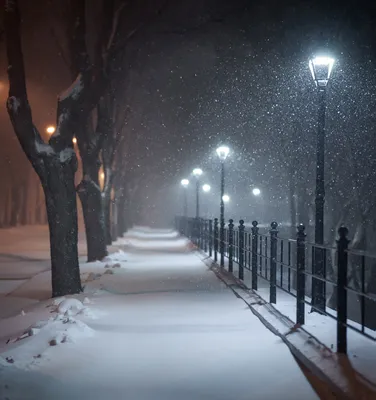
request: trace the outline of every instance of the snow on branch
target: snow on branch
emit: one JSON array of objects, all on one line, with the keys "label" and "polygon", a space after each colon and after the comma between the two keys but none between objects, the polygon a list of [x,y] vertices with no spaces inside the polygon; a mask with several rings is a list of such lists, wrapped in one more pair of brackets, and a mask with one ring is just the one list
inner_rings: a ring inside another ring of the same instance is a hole
[{"label": "snow on branch", "polygon": [[12,111],[13,114],[17,114],[19,109],[20,109],[21,103],[20,99],[14,96],[12,96],[8,98],[7,103],[7,109],[11,111]]},{"label": "snow on branch", "polygon": [[43,155],[48,156],[55,154],[55,153],[51,146],[43,142],[41,142],[37,140],[35,140],[35,147],[38,155],[43,156]]},{"label": "snow on branch", "polygon": [[73,148],[68,148],[70,147],[63,149],[59,154],[60,161],[61,163],[65,163],[75,157],[75,152]]},{"label": "snow on branch", "polygon": [[69,98],[73,100],[77,100],[81,94],[83,90],[84,86],[83,82],[82,75],[83,74],[79,73],[76,79],[67,90],[60,94],[58,101],[61,102]]}]

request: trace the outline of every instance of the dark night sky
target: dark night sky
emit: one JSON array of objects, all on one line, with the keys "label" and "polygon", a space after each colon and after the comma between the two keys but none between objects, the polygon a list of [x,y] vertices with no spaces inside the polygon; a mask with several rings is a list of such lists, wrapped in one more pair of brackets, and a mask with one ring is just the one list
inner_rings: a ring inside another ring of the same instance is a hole
[{"label": "dark night sky", "polygon": [[[160,18],[134,40],[131,50],[136,55],[123,71],[132,77],[127,100],[133,110],[128,126],[140,140],[139,161],[145,175],[150,175],[149,190],[144,194],[158,199],[155,204],[158,215],[166,208],[166,193],[174,193],[173,202],[176,198],[176,185],[194,165],[203,164],[218,143],[225,140],[239,151],[234,167],[259,182],[279,173],[267,168],[269,143],[286,122],[282,117],[291,110],[291,102],[299,102],[312,96],[312,84],[307,66],[307,60],[313,50],[329,48],[338,60],[338,76],[351,65],[365,67],[368,75],[373,71],[376,57],[375,34],[375,5],[365,1],[297,1],[194,0],[180,4],[171,2]],[[54,121],[57,94],[69,83],[69,76],[50,31],[54,19],[44,1],[34,2],[22,0],[24,20],[24,48],[30,96],[36,125],[40,128]],[[24,160],[2,107],[0,111],[1,134],[5,143],[0,150],[22,167]],[[0,79],[5,81],[5,60],[2,55]],[[309,111],[299,108],[301,115],[309,121]],[[333,96],[344,90],[333,86]],[[0,101],[5,102],[5,92],[0,90]],[[352,77],[356,80],[359,69],[354,68]],[[207,169],[215,171],[215,167],[207,165]],[[261,150],[260,143],[266,142]]]}]

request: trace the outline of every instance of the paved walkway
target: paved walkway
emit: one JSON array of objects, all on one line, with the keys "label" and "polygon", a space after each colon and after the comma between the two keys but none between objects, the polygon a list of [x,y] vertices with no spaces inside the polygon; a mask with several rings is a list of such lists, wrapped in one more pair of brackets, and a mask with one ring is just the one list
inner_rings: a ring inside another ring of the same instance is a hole
[{"label": "paved walkway", "polygon": [[[173,233],[138,229],[129,233],[121,248],[127,253],[127,266],[101,280],[101,287],[105,294],[97,298],[94,307],[100,317],[86,323],[96,332],[94,336],[74,344],[65,344],[54,349],[54,355],[31,371],[16,371],[8,369],[0,375],[0,383],[17,384],[18,390],[25,388],[24,400],[42,399],[98,399],[157,400],[167,399],[248,400],[311,400],[319,398],[286,346],[261,323],[251,312],[201,261],[197,255],[189,251],[189,247],[184,239],[176,238]],[[18,397],[9,396],[10,400]]]}]

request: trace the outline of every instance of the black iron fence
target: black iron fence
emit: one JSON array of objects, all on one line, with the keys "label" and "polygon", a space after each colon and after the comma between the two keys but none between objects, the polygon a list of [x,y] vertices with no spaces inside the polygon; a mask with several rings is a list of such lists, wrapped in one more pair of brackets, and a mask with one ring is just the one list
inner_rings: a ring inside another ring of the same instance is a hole
[{"label": "black iron fence", "polygon": [[[205,252],[216,261],[220,260],[221,267],[227,267],[229,272],[237,275],[238,279],[244,281],[245,272],[248,272],[249,287],[257,292],[260,280],[268,282],[269,292],[269,303],[277,304],[277,288],[296,298],[296,324],[304,326],[307,304],[311,309],[336,320],[337,332],[337,353],[347,353],[347,340],[348,328],[376,341],[376,295],[371,293],[376,293],[376,254],[349,249],[348,231],[347,227],[341,227],[338,232],[339,237],[335,247],[310,243],[306,239],[305,228],[302,224],[297,227],[296,239],[278,237],[278,223],[271,222],[269,233],[259,234],[258,222],[254,221],[250,229],[246,228],[243,220],[238,221],[240,225],[236,226],[231,218],[224,230],[224,240],[221,244],[220,226],[217,218],[212,220],[182,217],[176,217],[176,227],[179,232],[191,239],[194,244]],[[312,301],[312,289],[317,282],[323,282],[328,288],[329,297],[325,302],[324,307],[317,308]],[[327,272],[325,278],[312,273],[315,259],[318,252]]]}]

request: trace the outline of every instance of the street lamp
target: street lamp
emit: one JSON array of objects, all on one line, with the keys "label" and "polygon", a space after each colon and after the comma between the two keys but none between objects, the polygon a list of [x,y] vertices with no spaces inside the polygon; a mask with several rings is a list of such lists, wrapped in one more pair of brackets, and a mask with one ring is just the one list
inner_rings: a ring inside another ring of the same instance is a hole
[{"label": "street lamp", "polygon": [[261,194],[261,190],[258,188],[253,188],[252,192],[254,196],[259,196]]},{"label": "street lamp", "polygon": [[[209,200],[205,199],[204,206],[204,214],[205,218],[208,218],[209,212],[209,206],[208,201]],[[208,184],[204,184],[202,187],[203,192],[208,193],[210,192],[211,188],[212,187]]]},{"label": "street lamp", "polygon": [[50,135],[52,135],[56,130],[55,126],[50,125],[50,127],[49,125],[46,129],[46,132]]},{"label": "street lamp", "polygon": [[220,206],[220,265],[224,267],[224,232],[225,226],[224,213],[225,209],[224,204],[225,203],[224,196],[225,196],[224,192],[225,188],[225,161],[229,154],[230,150],[227,146],[220,146],[215,150],[220,160],[221,164],[221,190],[220,197],[221,195]]},{"label": "street lamp", "polygon": [[200,177],[203,173],[203,171],[199,168],[195,168],[192,172],[196,179],[196,218],[199,218],[199,185],[200,187],[199,181]]},{"label": "street lamp", "polygon": [[182,179],[181,182],[181,184],[184,189],[184,210],[183,208],[184,213],[184,217],[187,217],[188,211],[187,193],[187,190],[186,190],[189,184],[189,180],[187,179]]},{"label": "street lamp", "polygon": [[[327,56],[318,56],[309,60],[309,67],[314,81],[318,90],[319,104],[317,137],[316,182],[315,209],[315,243],[322,246],[324,239],[324,207],[325,197],[324,174],[325,140],[325,123],[326,101],[326,88],[329,81],[335,60]],[[312,286],[312,300],[313,310],[320,312],[325,311],[326,297],[326,282],[318,279],[313,279]],[[326,270],[324,249],[315,246],[315,259],[313,265],[313,274],[326,280]]]},{"label": "street lamp", "polygon": [[202,187],[203,191],[206,192],[210,192],[211,188],[210,185],[206,184],[205,183]]},{"label": "street lamp", "polygon": [[231,200],[230,199],[229,195],[225,194],[222,196],[222,201],[225,203],[227,203]]}]

